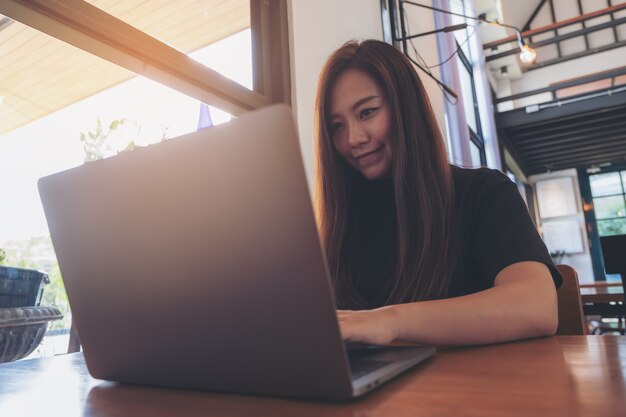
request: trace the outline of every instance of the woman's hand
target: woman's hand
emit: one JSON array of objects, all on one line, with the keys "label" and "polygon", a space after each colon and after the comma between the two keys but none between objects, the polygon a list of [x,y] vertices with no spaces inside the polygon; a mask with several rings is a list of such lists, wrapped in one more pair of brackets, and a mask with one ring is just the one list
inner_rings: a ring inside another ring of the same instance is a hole
[{"label": "woman's hand", "polygon": [[372,310],[362,310],[358,311],[342,310],[337,310],[337,316],[342,336],[345,341],[375,345],[388,345],[396,339],[395,329],[397,322],[393,311],[393,307],[389,306]]}]

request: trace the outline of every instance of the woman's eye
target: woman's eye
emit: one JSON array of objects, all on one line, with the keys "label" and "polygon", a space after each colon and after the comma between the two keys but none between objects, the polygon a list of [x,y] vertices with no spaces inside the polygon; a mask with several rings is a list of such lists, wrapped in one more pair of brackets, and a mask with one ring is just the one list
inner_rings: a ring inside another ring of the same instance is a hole
[{"label": "woman's eye", "polygon": [[343,124],[339,122],[336,122],[331,124],[330,129],[331,132],[335,132],[343,127]]},{"label": "woman's eye", "polygon": [[362,110],[361,109],[360,116],[362,118],[364,118],[370,115],[376,111],[378,109],[376,108],[367,108]]}]

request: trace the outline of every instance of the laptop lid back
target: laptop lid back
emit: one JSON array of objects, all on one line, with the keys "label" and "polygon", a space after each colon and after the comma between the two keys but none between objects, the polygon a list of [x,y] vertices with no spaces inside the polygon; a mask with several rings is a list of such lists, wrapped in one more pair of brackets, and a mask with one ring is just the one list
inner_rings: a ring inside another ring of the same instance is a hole
[{"label": "laptop lid back", "polygon": [[335,316],[335,308],[325,259],[319,241],[293,119],[287,106],[274,106],[242,116],[228,123],[42,178],[38,184],[53,241],[90,372],[97,378],[133,383],[245,393],[318,398],[349,398],[352,391],[345,354]]}]

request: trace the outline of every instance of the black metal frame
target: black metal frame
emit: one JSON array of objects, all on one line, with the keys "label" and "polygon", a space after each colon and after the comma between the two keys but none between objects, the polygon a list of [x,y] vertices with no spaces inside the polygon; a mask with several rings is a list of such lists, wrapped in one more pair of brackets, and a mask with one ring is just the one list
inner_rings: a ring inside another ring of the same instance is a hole
[{"label": "black metal frame", "polygon": [[[556,22],[556,17],[555,13],[553,0],[549,0],[548,2],[550,10],[550,15],[553,23]],[[557,54],[560,59],[562,55],[560,44],[559,42],[556,42]],[[555,36],[551,39],[553,39],[559,36],[558,33],[558,29],[554,29],[554,34]]]},{"label": "black metal frame", "polygon": [[[528,44],[529,46],[535,49],[552,44],[556,44],[559,58],[554,60],[555,61],[563,62],[565,60],[570,60],[573,53],[563,58],[560,48],[560,42],[581,36],[586,36],[590,33],[609,28],[614,28],[619,25],[626,24],[626,17],[614,20],[613,20],[561,35],[559,35],[540,41]],[[520,52],[520,48],[515,48],[510,50],[495,54],[486,57],[487,62],[493,61],[504,57],[514,55]],[[538,68],[546,65],[537,64],[532,68]],[[585,51],[589,53],[596,53],[596,49]],[[615,46],[615,44],[611,44],[611,49],[620,46]],[[584,21],[579,23],[584,23]]]},{"label": "black metal frame", "polygon": [[[541,0],[537,6],[534,10],[527,22],[522,28],[522,32],[530,30],[530,26],[547,1],[548,0]],[[531,42],[532,42],[532,38],[529,38]]]},{"label": "black metal frame", "polygon": [[381,10],[381,16],[383,32],[383,40],[400,50],[400,45],[397,39],[397,29],[396,25],[398,9],[399,9],[398,0],[380,0]]},{"label": "black metal frame", "polygon": [[470,77],[471,83],[472,101],[475,119],[476,121],[476,133],[468,126],[468,128],[470,139],[474,145],[478,147],[480,154],[480,160],[481,166],[486,166],[486,155],[479,110],[478,108],[475,81],[472,66],[462,49],[459,46],[457,41],[458,56],[465,69],[466,69]]},{"label": "black metal frame", "polygon": [[495,104],[496,104],[528,97],[548,92],[554,93],[559,90],[580,85],[588,84],[592,82],[611,78],[614,79],[619,76],[626,75],[626,67],[622,67],[613,70],[607,71],[576,79],[559,83],[556,83],[550,86],[507,96],[493,99]]},{"label": "black metal frame", "polygon": [[[617,42],[618,40],[618,35],[617,30],[615,27],[613,28],[614,42]],[[609,7],[613,7],[612,0],[607,0],[607,4]],[[611,19],[614,19],[614,13],[610,13]]]},{"label": "black metal frame", "polygon": [[562,106],[552,105],[532,114],[522,108],[496,113],[496,120],[499,139],[503,141],[525,175],[537,174],[550,170],[557,170],[571,168],[586,168],[590,166],[623,161],[626,154],[626,91],[614,92],[610,95],[600,95],[585,96],[585,100],[578,100]]},{"label": "black metal frame", "polygon": [[[412,58],[408,52],[407,40],[420,36],[424,36],[430,33],[423,33],[408,37],[406,31],[404,20],[404,11],[402,5],[405,3],[415,4],[404,0],[381,0],[381,14],[384,40],[403,52],[412,63],[421,70],[427,76],[437,83],[449,96],[455,99],[458,97],[457,93],[429,72],[427,68],[422,67],[417,61]],[[397,36],[397,25],[399,19],[401,36]],[[438,33],[437,30],[431,33]]]},{"label": "black metal frame", "polygon": [[[577,3],[579,14],[580,15],[584,14],[581,0],[577,0]],[[589,40],[587,34],[584,34],[585,49],[588,50],[590,49],[589,44]],[[587,28],[586,27],[586,22],[583,21],[581,24],[583,29]],[[617,39],[614,40],[617,41]]]},{"label": "black metal frame", "polygon": [[[626,4],[613,5],[611,0],[607,0],[607,8],[612,9],[599,13],[593,13],[593,16],[588,17],[553,28],[548,28],[542,31],[531,30],[532,34],[523,34],[530,30],[530,26],[547,2],[553,25],[556,21],[553,0],[542,0],[534,10],[529,19],[522,29],[522,37],[528,38],[530,47],[537,48],[555,44],[557,51],[557,58],[548,60],[528,66],[523,68],[524,72],[564,62],[608,50],[626,46],[626,40],[620,40],[617,31],[617,25],[626,24],[626,18],[615,19],[615,12],[626,9]],[[599,47],[591,48],[589,43],[588,34],[599,30],[611,28],[613,33],[614,42]],[[561,42],[569,39],[584,36],[585,47],[585,51],[566,55],[564,56],[561,50]],[[491,55],[486,57],[486,61],[491,61],[520,52],[518,47],[508,51]],[[610,16],[610,21],[591,26],[586,23],[589,20],[606,15]],[[533,36],[551,31],[555,34],[552,38],[533,43]],[[558,32],[561,28],[573,25],[582,24],[582,29],[561,35]],[[486,45],[486,49],[492,48],[504,43],[508,43],[510,40],[499,42],[492,42]],[[583,15],[583,9],[581,0],[577,0],[578,10],[581,15]]]}]

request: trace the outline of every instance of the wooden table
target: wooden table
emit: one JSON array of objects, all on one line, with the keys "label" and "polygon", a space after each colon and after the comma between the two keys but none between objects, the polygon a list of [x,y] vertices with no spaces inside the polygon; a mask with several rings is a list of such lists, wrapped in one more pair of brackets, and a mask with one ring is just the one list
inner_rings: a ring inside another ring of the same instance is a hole
[{"label": "wooden table", "polygon": [[580,289],[584,312],[585,315],[590,315],[613,316],[623,315],[624,311],[622,306],[610,303],[615,303],[619,302],[624,303],[624,290],[621,283],[610,284],[600,283],[599,284],[582,286]]},{"label": "wooden table", "polygon": [[624,302],[624,290],[620,283],[619,285],[588,286],[580,288],[582,303],[601,303],[620,302]]},{"label": "wooden table", "polygon": [[560,336],[484,347],[441,350],[431,359],[360,400],[344,403],[328,403],[127,386],[95,380],[88,375],[81,353],[50,358],[24,361],[0,365],[0,416],[12,417],[31,416],[95,417],[226,416],[365,416],[406,417],[435,416],[534,416],[599,416],[606,417],[626,415],[626,336]]}]

